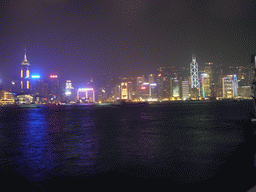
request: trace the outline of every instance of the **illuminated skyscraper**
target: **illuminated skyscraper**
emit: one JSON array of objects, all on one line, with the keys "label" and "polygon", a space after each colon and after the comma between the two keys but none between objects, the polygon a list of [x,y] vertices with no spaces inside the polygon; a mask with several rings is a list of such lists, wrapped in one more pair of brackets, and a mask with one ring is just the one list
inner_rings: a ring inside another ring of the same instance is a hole
[{"label": "illuminated skyscraper", "polygon": [[25,49],[24,60],[21,64],[20,82],[20,86],[22,94],[23,93],[28,93],[26,94],[30,93],[30,64],[27,59],[26,56],[26,51]]},{"label": "illuminated skyscraper", "polygon": [[211,96],[211,85],[213,85],[209,82],[211,82],[210,75],[207,73],[202,73],[201,76],[202,76],[201,78],[202,82],[201,86],[202,96],[204,98],[210,98]]},{"label": "illuminated skyscraper", "polygon": [[199,93],[200,93],[200,85],[198,77],[198,63],[196,61],[196,57],[194,56],[192,56],[192,63],[191,61],[190,66],[191,82],[191,88],[197,88]]},{"label": "illuminated skyscraper", "polygon": [[170,82],[171,84],[171,97],[174,99],[176,99],[180,97],[180,83],[178,79],[176,78],[178,77],[173,77],[175,78],[172,78]]},{"label": "illuminated skyscraper", "polygon": [[234,73],[234,75],[228,75],[222,79],[223,81],[223,97],[226,98],[235,98],[237,96],[237,92],[238,84],[237,77]]},{"label": "illuminated skyscraper", "polygon": [[209,76],[209,80],[211,85],[214,81],[213,76],[213,68],[212,70],[213,66],[212,68],[213,64],[214,63],[205,63],[204,70],[204,72],[208,74]]},{"label": "illuminated skyscraper", "polygon": [[73,99],[74,99],[74,87],[72,87],[72,85],[71,80],[66,80],[65,93],[66,98],[67,96],[67,102],[68,102]]},{"label": "illuminated skyscraper", "polygon": [[57,102],[61,101],[61,89],[60,82],[58,76],[59,75],[50,75],[49,82],[48,80],[49,85],[49,89],[48,98],[51,102]]},{"label": "illuminated skyscraper", "polygon": [[182,99],[188,99],[189,97],[189,82],[187,81],[182,81]]},{"label": "illuminated skyscraper", "polygon": [[129,100],[128,87],[128,82],[121,82],[121,100]]},{"label": "illuminated skyscraper", "polygon": [[204,73],[202,75],[202,94],[203,98],[210,98],[211,96],[211,87],[214,81],[213,76],[213,71],[212,67],[213,63],[205,63],[204,69]]}]

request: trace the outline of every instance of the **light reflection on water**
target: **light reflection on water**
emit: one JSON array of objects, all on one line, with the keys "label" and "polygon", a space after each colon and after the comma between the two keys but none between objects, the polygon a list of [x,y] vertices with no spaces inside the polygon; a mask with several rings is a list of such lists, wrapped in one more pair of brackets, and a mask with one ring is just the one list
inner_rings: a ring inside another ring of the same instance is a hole
[{"label": "light reflection on water", "polygon": [[[131,164],[140,167],[146,166],[165,170],[166,177],[171,177],[174,171],[178,172],[181,167],[177,166],[177,161],[182,162],[191,170],[194,179],[206,178],[205,174],[196,169],[212,172],[209,176],[213,175],[213,165],[223,163],[226,159],[215,159],[216,154],[227,146],[233,148],[246,139],[243,129],[244,122],[247,120],[249,111],[238,108],[228,115],[225,115],[230,109],[220,111],[218,107],[205,105],[197,107],[193,105],[153,106],[144,107],[140,106],[136,107],[86,106],[62,106],[51,108],[44,107],[36,109],[4,109],[5,113],[2,113],[0,124],[0,153],[4,154],[0,160],[0,166],[5,167],[17,165],[17,173],[22,175],[31,180],[39,180],[58,175],[92,175],[110,170],[123,169]],[[189,167],[188,162],[198,165],[198,167]]]},{"label": "light reflection on water", "polygon": [[21,123],[22,127],[19,131],[20,142],[20,149],[22,156],[18,157],[19,166],[17,171],[21,174],[25,174],[28,178],[32,180],[39,176],[45,172],[45,170],[49,170],[50,168],[54,167],[52,160],[50,158],[52,155],[51,148],[46,147],[48,143],[47,140],[47,127],[45,115],[40,109],[26,110],[21,110],[21,114],[20,118],[24,121]]}]

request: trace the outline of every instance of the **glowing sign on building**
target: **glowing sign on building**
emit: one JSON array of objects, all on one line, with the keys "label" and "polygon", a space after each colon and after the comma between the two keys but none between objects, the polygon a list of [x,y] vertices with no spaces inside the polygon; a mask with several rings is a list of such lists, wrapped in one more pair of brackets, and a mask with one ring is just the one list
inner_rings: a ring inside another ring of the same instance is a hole
[{"label": "glowing sign on building", "polygon": [[91,88],[80,88],[77,90],[82,91],[91,91],[95,89]]},{"label": "glowing sign on building", "polygon": [[80,92],[85,92],[86,94],[86,95],[85,99],[89,101],[90,99],[88,96],[88,91],[92,91],[92,95],[93,93],[92,97],[92,101],[95,102],[95,96],[94,89],[92,88],[79,88],[77,92],[77,100],[81,99],[79,97]]},{"label": "glowing sign on building", "polygon": [[40,75],[32,75],[31,78],[36,79],[40,78]]},{"label": "glowing sign on building", "polygon": [[59,76],[55,75],[50,75],[50,78],[57,78]]},{"label": "glowing sign on building", "polygon": [[145,90],[146,88],[147,87],[143,86],[142,85],[141,90]]}]

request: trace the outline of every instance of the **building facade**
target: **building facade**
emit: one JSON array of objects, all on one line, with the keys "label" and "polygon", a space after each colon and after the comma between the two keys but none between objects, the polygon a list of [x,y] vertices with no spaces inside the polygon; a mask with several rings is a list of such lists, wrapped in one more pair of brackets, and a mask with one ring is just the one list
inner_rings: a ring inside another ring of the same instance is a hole
[{"label": "building facade", "polygon": [[222,79],[223,81],[223,98],[233,98],[237,97],[237,92],[238,84],[237,77],[234,73],[234,75],[228,75]]},{"label": "building facade", "polygon": [[30,83],[30,64],[27,59],[26,57],[26,53],[25,51],[24,58],[24,59],[22,63],[21,64],[20,82],[20,87],[21,93],[30,94],[31,89],[29,88],[31,88]]},{"label": "building facade", "polygon": [[187,81],[182,81],[182,99],[185,100],[189,98],[189,82]]},{"label": "building facade", "polygon": [[0,91],[0,105],[13,104],[15,103],[14,95],[10,92],[9,91],[1,90]]}]

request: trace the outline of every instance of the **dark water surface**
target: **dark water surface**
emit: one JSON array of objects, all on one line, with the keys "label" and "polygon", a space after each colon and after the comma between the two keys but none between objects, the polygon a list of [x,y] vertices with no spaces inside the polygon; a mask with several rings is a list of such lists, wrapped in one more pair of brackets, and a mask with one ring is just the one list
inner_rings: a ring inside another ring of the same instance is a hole
[{"label": "dark water surface", "polygon": [[[0,169],[7,174],[19,175],[29,181],[32,185],[48,191],[47,183],[54,184],[56,178],[63,178],[63,182],[73,181],[75,177],[80,181],[87,178],[97,179],[99,175],[107,179],[115,174],[114,179],[124,175],[132,179],[143,178],[151,180],[151,178],[159,179],[163,178],[177,185],[183,185],[204,182],[223,174],[229,176],[226,170],[221,168],[238,149],[239,145],[253,139],[253,128],[250,123],[250,113],[254,113],[251,101],[232,102],[228,101],[210,102],[191,102],[185,103],[174,103],[162,105],[134,106],[67,105],[63,106],[49,107],[44,106],[39,108],[31,109],[8,107],[1,108],[0,125]],[[253,159],[248,159],[248,162],[253,164]],[[237,177],[245,178],[245,175],[237,175]]]}]

